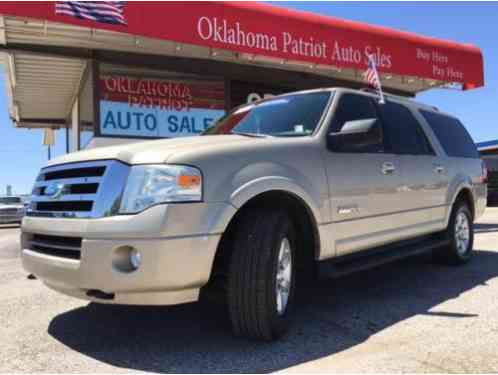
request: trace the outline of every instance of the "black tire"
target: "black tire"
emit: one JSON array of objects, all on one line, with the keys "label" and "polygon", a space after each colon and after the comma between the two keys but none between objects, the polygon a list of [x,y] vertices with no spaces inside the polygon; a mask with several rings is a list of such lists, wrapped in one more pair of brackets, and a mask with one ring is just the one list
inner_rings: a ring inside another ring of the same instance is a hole
[{"label": "black tire", "polygon": [[[442,248],[435,250],[434,257],[437,262],[453,265],[458,265],[467,263],[473,255],[474,228],[472,215],[467,203],[464,201],[457,201],[453,206],[448,226],[444,236],[449,240],[449,244]],[[464,251],[458,249],[457,238],[456,231],[457,233],[457,222],[459,215],[465,215],[467,220],[469,232],[468,244]]]},{"label": "black tire", "polygon": [[[233,252],[230,261],[228,283],[228,306],[233,332],[237,336],[269,341],[277,339],[287,332],[292,319],[294,307],[296,243],[295,229],[291,220],[284,210],[256,208],[243,213],[237,225],[232,243]],[[289,240],[291,251],[291,277],[288,301],[285,309],[278,314],[277,303],[276,280],[280,245],[285,237]]]}]

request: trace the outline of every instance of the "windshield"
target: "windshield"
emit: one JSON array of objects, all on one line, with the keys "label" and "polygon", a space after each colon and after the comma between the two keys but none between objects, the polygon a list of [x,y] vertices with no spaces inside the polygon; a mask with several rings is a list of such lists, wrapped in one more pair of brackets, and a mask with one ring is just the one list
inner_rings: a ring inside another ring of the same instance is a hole
[{"label": "windshield", "polygon": [[332,93],[327,91],[309,93],[288,95],[267,100],[257,103],[243,106],[236,109],[220,120],[212,127],[206,130],[203,135],[232,134],[236,134],[290,137],[304,136],[311,135],[318,125],[323,113],[326,108]]},{"label": "windshield", "polygon": [[21,199],[17,197],[0,197],[0,204],[19,204],[21,203]]}]

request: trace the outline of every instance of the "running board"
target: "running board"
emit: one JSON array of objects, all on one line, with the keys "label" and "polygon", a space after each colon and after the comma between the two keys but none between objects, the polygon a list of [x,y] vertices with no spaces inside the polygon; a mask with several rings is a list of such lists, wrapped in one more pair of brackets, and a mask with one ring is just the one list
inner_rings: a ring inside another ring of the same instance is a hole
[{"label": "running board", "polygon": [[338,277],[352,273],[375,267],[407,257],[418,255],[429,252],[432,250],[449,244],[449,240],[438,238],[425,237],[424,239],[405,241],[391,245],[371,249],[319,262],[319,278],[331,278]]}]

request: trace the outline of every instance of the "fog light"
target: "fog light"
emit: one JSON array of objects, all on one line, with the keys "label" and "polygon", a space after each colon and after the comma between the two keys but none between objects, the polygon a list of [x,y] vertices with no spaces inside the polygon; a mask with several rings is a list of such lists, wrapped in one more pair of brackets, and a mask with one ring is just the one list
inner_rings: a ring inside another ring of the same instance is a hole
[{"label": "fog light", "polygon": [[117,247],[113,251],[112,260],[112,264],[115,270],[125,273],[129,273],[135,271],[141,266],[142,258],[140,251],[131,246],[126,245]]},{"label": "fog light", "polygon": [[130,262],[131,264],[134,269],[138,269],[140,267],[142,259],[141,254],[137,249],[133,248],[130,253]]}]

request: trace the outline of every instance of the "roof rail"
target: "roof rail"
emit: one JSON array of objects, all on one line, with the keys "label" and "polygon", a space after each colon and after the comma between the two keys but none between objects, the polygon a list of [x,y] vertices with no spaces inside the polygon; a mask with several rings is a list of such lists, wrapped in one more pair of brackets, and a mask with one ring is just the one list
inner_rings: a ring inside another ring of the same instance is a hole
[{"label": "roof rail", "polygon": [[[416,104],[424,107],[433,109],[435,111],[439,112],[439,109],[435,106],[417,102],[412,99],[411,98],[398,95],[392,94],[388,92],[383,92],[383,95],[386,97],[396,98],[402,100],[409,101]],[[366,88],[361,88],[360,91],[374,94],[379,95],[377,90],[369,87],[364,87]]]},{"label": "roof rail", "polygon": [[[407,96],[396,95],[385,91],[384,92],[383,90],[383,95],[385,96],[398,98],[407,100],[411,98]],[[378,95],[378,91],[379,90],[368,87],[363,87],[365,88],[361,88],[360,91],[369,93],[376,94]]]}]

